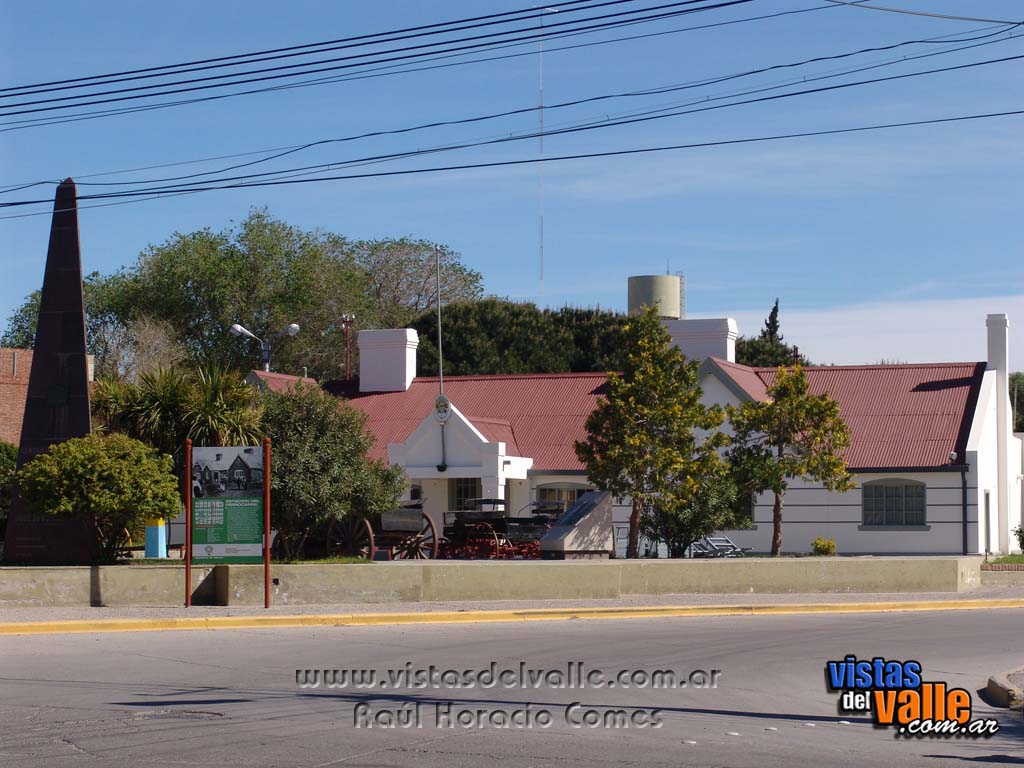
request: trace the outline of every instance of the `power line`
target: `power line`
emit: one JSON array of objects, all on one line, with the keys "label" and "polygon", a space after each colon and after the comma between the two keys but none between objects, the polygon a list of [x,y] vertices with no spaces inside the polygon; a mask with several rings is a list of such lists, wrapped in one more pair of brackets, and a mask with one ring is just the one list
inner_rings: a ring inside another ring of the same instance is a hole
[{"label": "power line", "polygon": [[[275,186],[343,180],[390,177],[475,169],[516,166],[540,162],[560,162],[585,159],[593,159],[725,146],[731,146],[884,130],[1024,115],[1024,109],[965,115],[949,117],[832,129],[713,141],[554,156],[548,155],[542,160],[535,158],[412,169],[300,179],[255,182],[171,191],[171,195],[175,194],[255,187]],[[106,197],[133,198],[154,198],[168,193],[148,191],[138,191],[104,195],[79,195],[78,200],[102,199]],[[0,204],[4,207],[51,202],[49,199]],[[40,215],[50,215],[50,210],[36,213],[4,216],[0,219]]]},{"label": "power line", "polygon": [[[329,76],[293,83],[250,89],[231,93],[185,99],[141,106],[100,110],[56,117],[52,116],[0,122],[0,132],[4,132],[131,114],[165,108],[220,100],[237,96],[266,93],[305,87],[419,72],[536,55],[531,51],[415,67],[407,64],[394,64],[368,69],[361,73]],[[545,49],[549,52],[574,50],[619,42],[624,42],[733,25],[825,10],[834,10],[841,6],[826,4],[807,8],[796,9],[636,35],[619,37]],[[592,34],[592,31],[576,32],[563,32],[546,39],[557,39]],[[424,60],[431,61],[465,57],[465,52],[442,55],[435,55]],[[496,45],[490,50],[521,47],[532,42],[519,42]],[[617,26],[631,26],[645,22],[630,21]]]},{"label": "power line", "polygon": [[[114,89],[73,96],[65,96],[19,102],[4,105],[0,117],[39,113],[88,106],[221,88],[365,66],[366,65],[421,58],[428,55],[489,48],[496,43],[510,42],[506,40],[476,43],[425,53],[420,49],[535,31],[570,25],[574,32],[621,26],[624,21],[653,21],[749,3],[756,0],[723,0],[712,5],[677,10],[630,19],[583,26],[578,23],[692,5],[707,0],[681,0],[648,8],[601,15],[562,23],[456,39],[448,41],[396,48],[370,53],[357,54],[305,63],[276,66],[223,75],[216,75],[127,88]],[[557,33],[558,30],[513,38],[519,42],[536,41]],[[352,63],[352,60],[392,54],[400,54],[368,62],[363,61]],[[213,80],[221,80],[238,77],[244,78],[227,82],[209,83]],[[248,75],[278,71],[273,75],[265,74],[259,77],[242,77]],[[187,87],[156,90],[176,85],[186,85]],[[31,105],[34,109],[12,109]],[[286,70],[300,69],[303,71],[282,73]],[[55,104],[47,107],[34,106],[39,104]],[[113,96],[97,100],[94,96]],[[320,67],[315,66],[328,63],[332,66]],[[419,53],[404,53],[419,49]],[[343,61],[351,63],[336,64]]]},{"label": "power line", "polygon": [[[349,137],[322,140],[291,148],[265,158],[213,171],[209,171],[168,178],[128,182],[83,182],[83,185],[110,186],[176,181],[235,170],[270,161],[316,146],[382,136],[403,134],[424,129],[468,124],[544,110],[560,109],[607,100],[657,95],[706,86],[781,69],[792,68],[825,61],[838,60],[866,53],[887,51],[913,44],[925,44],[939,42],[938,38],[914,40],[883,46],[877,46],[839,54],[809,58],[802,61],[768,66],[739,73],[704,79],[699,81],[640,90],[602,95],[540,106],[534,106],[474,117],[429,123],[404,128],[369,132]],[[967,64],[949,68],[934,70],[866,81],[832,87],[840,88],[945,71],[976,66],[980,64]],[[960,51],[979,46],[960,46],[933,54],[917,57],[906,57],[888,62],[887,64],[899,63],[929,56]],[[956,40],[957,43],[981,41],[1010,32],[1002,28],[999,32]],[[1009,59],[998,59],[979,63],[998,63]],[[542,126],[540,131],[530,138],[546,135]],[[802,91],[792,95],[817,92],[816,90]],[[809,80],[805,78],[803,83],[823,78],[814,77]],[[547,135],[557,135],[558,131],[549,131]]]},{"label": "power line", "polygon": [[[456,26],[449,29],[388,37],[382,36],[389,33],[380,33],[335,41],[343,44],[309,50],[294,51],[298,48],[311,48],[329,44],[325,43],[310,44],[282,49],[294,52],[263,56],[257,53],[237,55],[229,58],[243,60],[212,64],[198,62],[201,66],[173,65],[134,71],[150,74],[134,74],[128,71],[122,78],[111,75],[77,79],[63,84],[55,83],[50,87],[25,86],[0,89],[0,99],[20,97],[33,94],[94,87],[155,78],[167,77],[201,71],[240,66],[281,59],[315,55],[338,50],[345,50],[428,36],[446,35],[459,31],[523,21],[539,17],[539,13],[514,19]],[[596,3],[583,8],[567,8],[565,14],[587,11],[607,6],[638,2],[640,0],[608,0],[598,3],[593,0],[576,0]],[[488,36],[498,36],[524,30],[511,30]],[[226,78],[247,74],[237,72],[221,76]],[[318,62],[307,62],[291,66],[297,67],[308,66]],[[92,79],[96,82],[74,84],[84,79]],[[692,4],[709,0],[691,0]],[[149,87],[161,87],[167,83],[154,85]],[[346,42],[346,40],[359,40],[363,42]],[[524,29],[535,30],[540,27],[530,27]],[[381,39],[365,40],[374,36]],[[153,69],[166,70],[151,73]],[[439,42],[432,45],[441,45],[447,43]],[[206,61],[222,61],[221,58]],[[3,94],[15,90],[20,92]]]},{"label": "power line", "polygon": [[901,14],[943,19],[975,22],[982,23],[1007,24],[1018,24],[1018,21],[997,20],[991,19],[943,14],[888,7],[862,4],[864,2],[853,2],[849,0],[827,0],[825,1],[838,5],[853,6],[869,10],[882,11]]},{"label": "power line", "polygon": [[[536,11],[536,8],[529,8],[486,15],[393,30],[387,32],[367,34],[318,42],[264,50],[247,53],[191,61],[175,64],[150,67],[82,77],[0,88],[0,93],[21,90],[79,83],[94,80],[105,80],[110,78],[156,72],[164,70],[177,70],[181,68],[243,59],[248,60],[254,57],[315,48],[343,43],[352,43],[386,36],[426,30],[439,30],[428,34],[440,34],[458,31],[453,29],[442,30],[438,28],[473,22],[518,16],[522,18],[489,22],[494,24],[507,23],[535,18],[536,15],[521,16]],[[616,0],[590,5],[584,8],[569,8],[580,4],[594,3],[594,0],[567,0],[558,4],[567,13],[627,2],[635,2],[639,0]],[[308,51],[308,53],[317,53],[323,51]],[[377,40],[376,42],[386,42],[390,40]],[[233,66],[227,63],[218,66]],[[487,23],[474,26],[487,26]],[[304,55],[299,52],[291,55]],[[103,83],[91,83],[95,85]],[[247,61],[240,63],[251,63]]]},{"label": "power line", "polygon": [[[675,111],[660,109],[612,121],[600,121],[573,127],[550,130],[545,135],[553,136],[664,119],[671,117],[701,113],[726,108],[765,102],[903,79],[972,68],[980,66],[1024,59],[1024,54],[871,79],[795,91],[722,104]],[[442,152],[500,144],[537,138],[538,133],[532,132],[508,137],[452,145],[426,150],[419,150],[360,158],[352,160],[209,180],[199,183],[212,184],[304,172],[313,172],[343,165],[403,159]],[[159,191],[176,191],[189,186],[183,183],[139,190],[140,193]],[[92,194],[91,199],[120,196],[121,192]],[[12,204],[0,203],[1,208]],[[140,183],[159,183],[152,181]]]},{"label": "power line", "polygon": [[[76,176],[79,186],[116,186],[177,181],[226,172],[267,162],[314,147],[335,143],[345,143],[367,138],[396,135],[427,129],[468,124],[524,114],[537,110],[537,106],[516,109],[459,119],[428,122],[400,128],[374,131],[348,136],[317,140],[297,145],[263,149],[199,159],[152,165]],[[545,105],[546,110],[559,109],[607,100],[655,95],[710,85],[782,69],[794,68],[814,63],[843,59],[867,53],[887,51],[910,45],[941,43],[966,43],[989,39],[989,44],[1003,41],[990,39],[1003,35],[1010,35],[1014,27],[1006,29],[999,25],[999,30],[992,33],[949,40],[949,34],[929,38],[908,40],[892,44],[869,47],[832,55],[814,57],[795,62],[777,64],[726,75],[710,77],[684,83],[589,97]],[[122,174],[241,157],[250,157],[254,155],[268,155],[255,160],[213,170],[162,178],[120,182],[87,182],[80,179],[100,176]],[[943,54],[956,52],[980,46],[969,45],[953,47],[920,56],[903,57],[824,76],[831,77]],[[50,180],[42,180],[0,189],[1,194],[57,182]],[[992,29],[987,27],[958,34],[971,34]],[[740,92],[734,95],[745,95],[773,88]],[[825,78],[816,76],[809,79],[805,77],[803,83]],[[788,81],[772,88],[784,87],[792,83]]]}]

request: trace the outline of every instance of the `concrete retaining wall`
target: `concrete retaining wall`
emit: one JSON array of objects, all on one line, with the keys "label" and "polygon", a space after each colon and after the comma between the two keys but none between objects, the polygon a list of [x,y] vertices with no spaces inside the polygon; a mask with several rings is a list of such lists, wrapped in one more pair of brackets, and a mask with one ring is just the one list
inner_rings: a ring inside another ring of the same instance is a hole
[{"label": "concrete retaining wall", "polygon": [[[419,561],[340,565],[272,565],[272,602],[276,605],[335,604],[347,603],[480,601],[510,599],[580,599],[615,598],[626,595],[861,592],[866,593],[961,592],[981,585],[980,557],[910,557],[838,558],[745,558],[710,560],[515,561]],[[0,606],[137,605],[182,605],[185,569],[180,565],[61,568],[0,568]],[[192,569],[195,603],[259,606],[263,605],[263,568],[254,564]]]},{"label": "concrete retaining wall", "polygon": [[[0,607],[127,606],[179,606],[184,604],[185,572],[181,565],[155,566],[58,567],[0,567]],[[214,604],[216,599],[214,584],[214,567],[193,568],[193,601],[197,604]]]},{"label": "concrete retaining wall", "polygon": [[[334,565],[273,564],[271,568],[272,581],[272,603],[276,605],[303,604],[402,602],[413,602],[421,599],[422,571],[415,562],[403,563],[340,564]],[[239,605],[262,606],[264,602],[264,568],[260,565],[219,566],[216,580],[217,602],[222,605]]]},{"label": "concrete retaining wall", "polygon": [[981,583],[986,586],[1024,587],[1024,571],[999,571],[983,570],[981,573]]}]

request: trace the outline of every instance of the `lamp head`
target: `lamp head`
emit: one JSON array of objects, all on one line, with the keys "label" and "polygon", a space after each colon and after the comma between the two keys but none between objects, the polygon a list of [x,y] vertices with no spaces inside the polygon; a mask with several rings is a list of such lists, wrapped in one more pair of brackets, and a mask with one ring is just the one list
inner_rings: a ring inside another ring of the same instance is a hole
[{"label": "lamp head", "polygon": [[231,334],[237,336],[243,336],[255,339],[258,339],[255,335],[243,326],[235,322],[229,329]]},{"label": "lamp head", "polygon": [[291,323],[286,327],[285,331],[286,335],[290,336],[294,336],[298,334],[300,330],[300,326],[296,323]]}]

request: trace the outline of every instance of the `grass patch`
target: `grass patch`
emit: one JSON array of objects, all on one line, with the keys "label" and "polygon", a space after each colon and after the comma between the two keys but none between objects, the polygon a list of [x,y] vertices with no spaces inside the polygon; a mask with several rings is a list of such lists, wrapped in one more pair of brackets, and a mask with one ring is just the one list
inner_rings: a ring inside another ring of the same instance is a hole
[{"label": "grass patch", "polygon": [[992,564],[1024,564],[1024,554],[1018,554],[1014,555],[1010,555],[1002,556],[996,559],[992,560]]},{"label": "grass patch", "polygon": [[287,564],[363,564],[372,562],[366,558],[356,557],[340,557],[334,557],[289,561],[283,561]]}]

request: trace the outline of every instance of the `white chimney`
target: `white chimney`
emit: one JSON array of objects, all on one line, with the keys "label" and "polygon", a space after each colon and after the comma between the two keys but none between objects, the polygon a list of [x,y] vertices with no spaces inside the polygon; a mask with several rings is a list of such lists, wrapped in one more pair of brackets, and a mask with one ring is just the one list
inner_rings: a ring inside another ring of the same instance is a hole
[{"label": "white chimney", "polygon": [[735,363],[735,345],[738,334],[738,327],[734,318],[718,318],[716,319],[683,319],[666,321],[665,326],[671,337],[673,345],[677,346],[687,358],[700,362],[709,357],[714,357]]},{"label": "white chimney", "polygon": [[390,392],[407,390],[416,376],[416,352],[418,345],[418,333],[412,329],[388,329],[384,330],[362,330],[358,332],[359,362],[359,392]]},{"label": "white chimney", "polygon": [[996,372],[996,381],[998,488],[997,499],[998,521],[998,550],[1003,553],[1009,553],[1009,505],[1010,483],[1008,459],[1009,437],[1012,432],[1008,375],[1008,319],[1006,314],[989,314],[986,321],[987,333],[987,368]]}]

